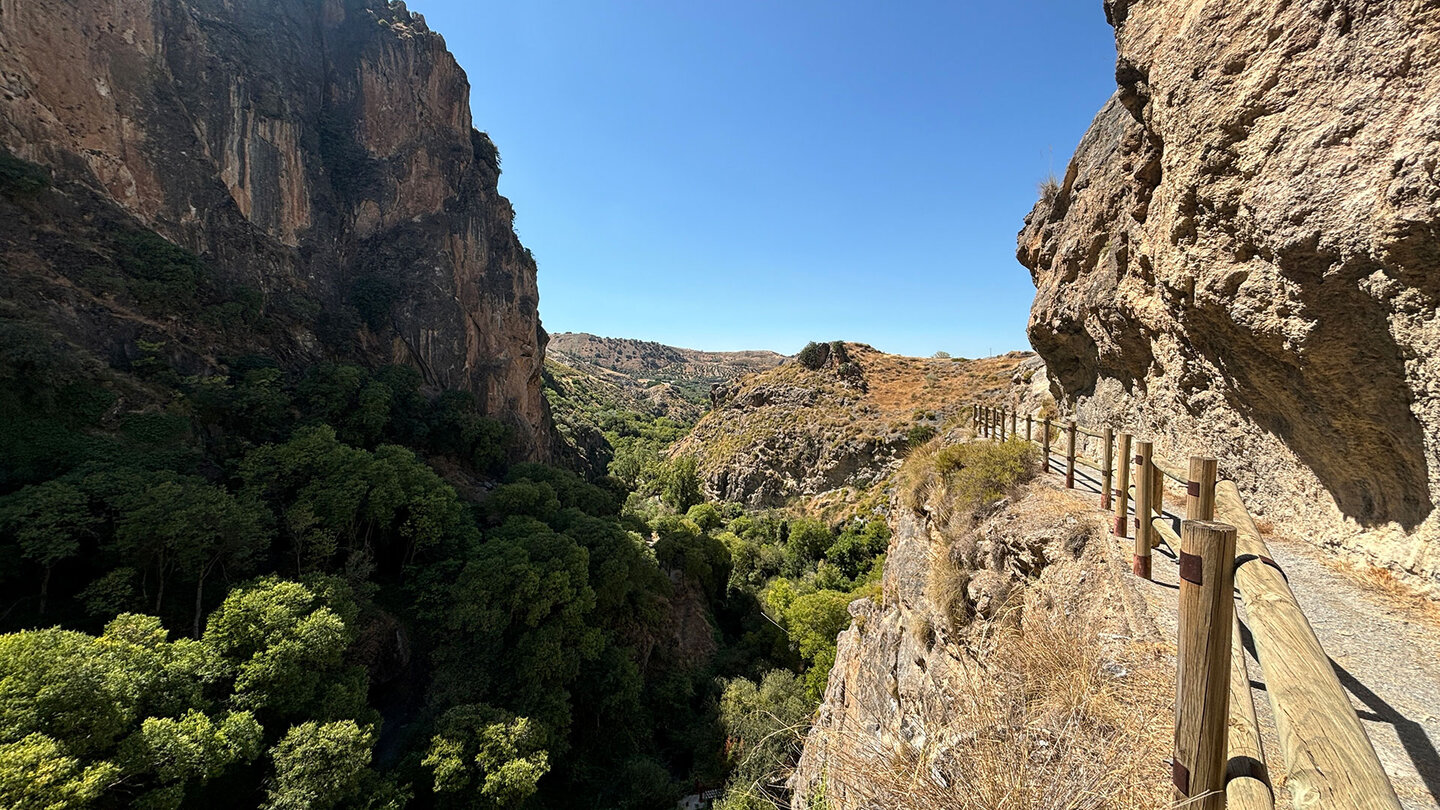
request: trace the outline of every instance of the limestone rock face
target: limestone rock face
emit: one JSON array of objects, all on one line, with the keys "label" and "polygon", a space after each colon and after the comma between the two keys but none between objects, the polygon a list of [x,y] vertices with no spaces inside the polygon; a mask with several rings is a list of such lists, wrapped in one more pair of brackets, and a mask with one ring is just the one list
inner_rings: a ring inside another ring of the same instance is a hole
[{"label": "limestone rock face", "polygon": [[1093,425],[1110,424],[1156,439],[1158,452],[1178,460],[1193,452],[1211,453],[1279,528],[1364,552],[1374,559],[1432,577],[1440,574],[1435,507],[1440,490],[1440,5],[1433,1],[1305,0],[1298,2],[1153,0],[1108,0],[1104,9],[1117,34],[1117,90],[1082,140],[1058,190],[1038,201],[1019,236],[1018,259],[1031,270],[1037,289],[1028,335],[1047,365],[1056,398]]},{"label": "limestone rock face", "polygon": [[[313,318],[290,318],[288,335],[261,347],[290,363],[334,357],[415,364],[431,385],[473,391],[483,411],[512,422],[531,458],[548,454],[550,430],[539,386],[545,340],[538,318],[535,263],[513,233],[511,204],[497,193],[499,156],[487,136],[471,128],[468,78],[422,18],[383,0],[117,0],[105,3],[64,0],[0,0],[0,145],[18,157],[48,167],[82,220],[128,218],[201,256],[212,273],[257,289],[272,312],[296,296],[307,299]],[[22,227],[2,245],[10,266],[42,265],[46,258],[28,255]],[[169,337],[199,356],[210,351],[185,323],[169,324]],[[111,305],[99,318],[123,321],[126,314]],[[52,223],[28,222],[32,232]]]},{"label": "limestone rock face", "polygon": [[[1155,640],[1156,630],[1102,526],[1103,519],[1087,504],[1059,495],[1053,483],[1039,481],[1028,486],[1013,499],[995,504],[972,526],[967,519],[941,519],[933,499],[922,514],[896,503],[890,517],[892,536],[886,557],[881,604],[863,598],[850,604],[851,626],[840,634],[826,691],[790,782],[793,810],[822,806],[837,810],[896,806],[886,774],[895,769],[933,774],[945,790],[953,789],[943,775],[957,759],[976,757],[975,737],[991,730],[976,720],[1009,715],[959,714],[955,706],[990,692],[1015,673],[976,653],[1003,627],[1024,629],[1025,621],[1052,623],[1058,614],[1086,614],[1115,638]],[[945,806],[942,802],[915,801],[903,806]],[[936,578],[935,568],[947,564],[950,574]]]}]

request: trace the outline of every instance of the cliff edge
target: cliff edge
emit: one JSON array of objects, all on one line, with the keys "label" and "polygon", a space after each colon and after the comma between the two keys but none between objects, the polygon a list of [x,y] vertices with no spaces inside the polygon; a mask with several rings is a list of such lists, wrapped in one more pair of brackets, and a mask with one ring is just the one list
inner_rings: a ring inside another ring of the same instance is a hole
[{"label": "cliff edge", "polygon": [[[11,206],[0,229],[0,253],[9,281],[4,297],[17,314],[41,317],[66,337],[123,367],[141,354],[140,343],[162,344],[171,364],[200,371],[226,358],[261,352],[295,367],[326,358],[415,365],[431,386],[472,392],[482,412],[510,422],[524,456],[547,457],[551,438],[539,383],[546,337],[539,323],[535,263],[512,230],[512,207],[498,192],[499,156],[489,138],[471,127],[468,80],[438,36],[402,4],[371,0],[278,1],[274,0],[119,0],[107,3],[0,0],[0,153],[10,176],[43,169],[48,192]],[[156,268],[167,251],[147,242],[138,262],[113,235],[155,232],[198,259],[172,261],[198,272],[198,280]]]},{"label": "cliff edge", "polygon": [[1433,578],[1440,574],[1435,507],[1440,491],[1440,105],[1440,7],[1433,2],[1190,3],[1183,0],[1109,0],[1104,9],[1117,34],[1117,90],[1085,135],[1057,188],[1048,188],[1020,231],[1018,255],[1038,287],[1028,327],[1033,347],[1046,360],[1055,397],[1093,425],[1109,424],[1154,438],[1163,455],[1212,454],[1280,530],[1347,547],[1379,562]]}]

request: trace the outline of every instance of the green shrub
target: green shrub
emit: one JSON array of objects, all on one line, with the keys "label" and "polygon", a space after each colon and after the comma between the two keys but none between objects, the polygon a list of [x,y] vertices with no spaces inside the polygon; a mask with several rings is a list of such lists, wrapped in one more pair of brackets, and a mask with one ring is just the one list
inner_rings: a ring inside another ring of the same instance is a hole
[{"label": "green shrub", "polygon": [[1006,496],[1018,486],[1034,477],[1038,467],[1038,453],[1033,445],[1021,439],[1012,438],[1004,442],[970,442],[951,445],[940,450],[935,457],[936,470],[944,480],[948,492],[957,507],[973,512],[987,504]]},{"label": "green shrub", "polygon": [[137,230],[119,235],[115,242],[116,262],[126,280],[126,288],[139,306],[147,312],[178,314],[191,311],[196,307],[196,296],[204,268],[198,256],[164,239],[153,231]]},{"label": "green shrub", "polygon": [[33,195],[49,186],[51,181],[49,170],[41,166],[21,159],[0,147],[0,190],[23,195]]},{"label": "green shrub", "polygon": [[806,368],[813,370],[819,370],[828,362],[830,351],[829,344],[810,342],[797,354],[797,361]]},{"label": "green shrub", "polygon": [[1035,447],[1025,440],[1013,437],[1005,442],[974,441],[942,446],[938,440],[933,440],[912,452],[900,474],[900,487],[903,501],[913,509],[921,509],[933,496],[940,496],[941,514],[961,513],[973,515],[985,506],[1008,495],[1017,487],[1033,478],[1039,468],[1039,454]]},{"label": "green shrub", "polygon": [[395,280],[377,275],[370,275],[358,279],[353,283],[350,293],[350,302],[373,333],[379,333],[389,325],[393,308],[400,298],[402,293],[401,287]]},{"label": "green shrub", "polygon": [[907,432],[907,442],[910,448],[914,448],[924,444],[929,441],[935,436],[937,432],[935,428],[931,426],[922,424],[913,424]]}]

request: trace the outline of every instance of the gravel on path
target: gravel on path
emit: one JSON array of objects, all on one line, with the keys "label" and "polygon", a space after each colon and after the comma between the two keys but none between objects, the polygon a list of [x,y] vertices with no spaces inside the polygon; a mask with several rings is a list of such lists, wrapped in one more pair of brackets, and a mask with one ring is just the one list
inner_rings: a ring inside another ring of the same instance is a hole
[{"label": "gravel on path", "polygon": [[[1298,539],[1265,535],[1271,554],[1285,571],[1295,595],[1332,663],[1406,810],[1440,810],[1440,673],[1440,611],[1400,586],[1383,587],[1361,575],[1339,555]],[[1154,582],[1140,589],[1155,622],[1170,639],[1176,637],[1178,574],[1172,555],[1164,546],[1154,552]],[[1268,760],[1279,759],[1273,716],[1264,687],[1264,674],[1252,653],[1246,659]],[[1075,497],[1098,498],[1099,472],[1078,464]],[[1283,763],[1272,761],[1270,765],[1276,786],[1277,807],[1288,806]],[[1064,475],[1064,459],[1051,459],[1050,472]],[[1237,599],[1242,625],[1246,616]]]}]

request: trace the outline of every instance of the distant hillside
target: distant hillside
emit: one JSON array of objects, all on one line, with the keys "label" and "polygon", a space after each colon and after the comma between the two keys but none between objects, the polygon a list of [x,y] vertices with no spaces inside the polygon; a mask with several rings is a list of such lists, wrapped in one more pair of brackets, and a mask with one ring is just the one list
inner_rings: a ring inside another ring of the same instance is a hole
[{"label": "distant hillside", "polygon": [[695,421],[709,408],[711,385],[732,381],[744,375],[774,368],[786,360],[786,356],[767,351],[709,352],[673,347],[649,341],[601,337],[584,333],[558,333],[550,336],[547,352],[549,358],[574,371],[589,375],[618,389],[627,400],[658,416],[664,415],[686,423]]},{"label": "distant hillside", "polygon": [[694,456],[708,496],[760,506],[778,505],[792,498],[836,491],[839,497],[850,498],[893,473],[911,443],[964,423],[962,413],[973,400],[997,399],[1042,366],[1032,353],[1019,352],[983,359],[905,357],[886,354],[864,344],[846,343],[842,354],[829,347],[841,344],[820,344],[824,357],[811,359],[812,368],[797,360],[722,387],[717,407],[702,418],[671,454]]}]

